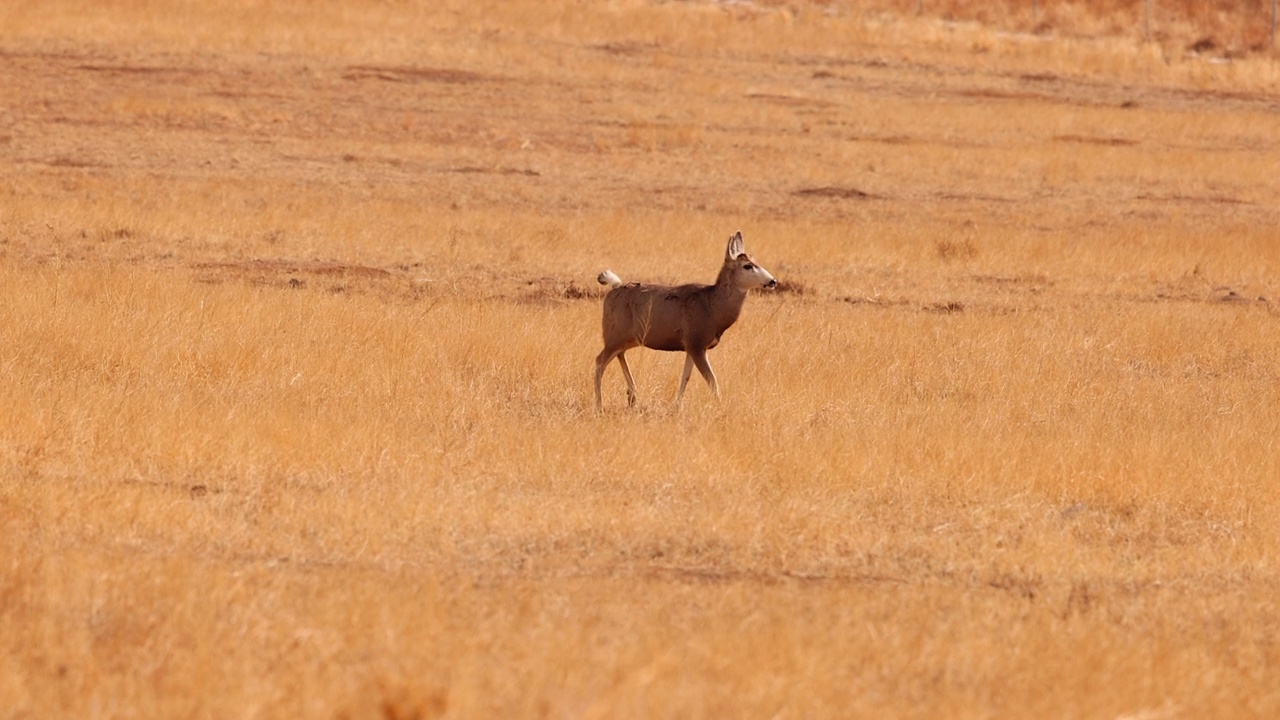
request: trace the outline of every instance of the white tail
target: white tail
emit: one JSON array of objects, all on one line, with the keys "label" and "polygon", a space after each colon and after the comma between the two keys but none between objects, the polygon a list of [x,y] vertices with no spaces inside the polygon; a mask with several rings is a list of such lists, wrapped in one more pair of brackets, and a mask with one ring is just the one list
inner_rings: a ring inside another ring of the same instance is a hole
[{"label": "white tail", "polygon": [[777,287],[776,279],[744,252],[742,235],[738,231],[729,239],[724,262],[714,285],[693,284],[674,286],[634,283],[624,284],[614,272],[605,269],[598,277],[599,282],[611,288],[604,300],[602,323],[604,348],[596,358],[595,377],[595,395],[597,410],[602,411],[601,383],[604,371],[609,362],[617,358],[626,382],[629,406],[636,402],[635,386],[624,352],[639,345],[658,350],[686,352],[686,359],[675,402],[680,402],[692,370],[695,366],[718,397],[718,383],[706,357],[706,351],[716,346],[721,335],[737,320],[749,289]]},{"label": "white tail", "polygon": [[624,284],[618,275],[607,269],[598,274],[597,280],[601,285],[605,285],[612,289]]}]

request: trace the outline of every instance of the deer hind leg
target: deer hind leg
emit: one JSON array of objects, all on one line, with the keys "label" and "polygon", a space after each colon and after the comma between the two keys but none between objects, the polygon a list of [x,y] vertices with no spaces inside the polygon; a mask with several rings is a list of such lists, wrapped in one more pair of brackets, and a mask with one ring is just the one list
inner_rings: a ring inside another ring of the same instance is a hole
[{"label": "deer hind leg", "polygon": [[686,354],[686,359],[681,376],[676,400],[676,404],[679,405],[681,401],[694,366],[694,362],[691,354]]},{"label": "deer hind leg", "polygon": [[607,347],[597,356],[594,378],[595,401],[597,412],[603,412],[601,387],[603,374],[607,365],[620,352]]},{"label": "deer hind leg", "polygon": [[634,407],[637,397],[635,384],[627,362],[625,358],[625,351],[618,353],[617,358],[622,370],[627,385],[628,407]]},{"label": "deer hind leg", "polygon": [[709,385],[714,395],[719,399],[719,393],[717,380],[706,356],[705,350],[695,352],[690,352],[688,356],[691,361],[695,364],[701,374]]}]

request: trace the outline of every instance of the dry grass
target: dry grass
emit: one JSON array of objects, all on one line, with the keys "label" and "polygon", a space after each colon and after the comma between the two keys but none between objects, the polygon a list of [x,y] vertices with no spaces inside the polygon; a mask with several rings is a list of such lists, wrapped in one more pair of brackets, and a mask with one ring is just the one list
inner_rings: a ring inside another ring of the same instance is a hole
[{"label": "dry grass", "polygon": [[[0,8],[0,502],[0,704],[10,717],[992,717],[1269,717],[1277,712],[1280,471],[1280,258],[1274,58],[1253,50],[1222,66],[1185,53],[1174,36],[1144,44],[1107,7],[1055,6],[1053,28],[1008,11],[969,25],[868,4],[605,4],[65,2]],[[737,228],[783,289],[757,295],[711,358],[723,387],[719,404],[697,383],[679,413],[671,408],[681,357],[632,352],[641,404],[629,412],[617,368],[607,372],[604,417],[591,412],[590,365],[599,345],[599,268],[654,281],[710,280],[727,236]]]}]

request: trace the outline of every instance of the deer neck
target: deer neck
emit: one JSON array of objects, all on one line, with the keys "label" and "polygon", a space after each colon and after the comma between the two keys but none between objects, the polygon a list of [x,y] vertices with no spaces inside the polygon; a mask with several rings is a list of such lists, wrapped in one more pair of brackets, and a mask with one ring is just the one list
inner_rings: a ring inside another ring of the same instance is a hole
[{"label": "deer neck", "polygon": [[713,288],[712,312],[717,331],[717,337],[737,320],[747,296],[747,291],[737,287],[732,280],[732,269],[726,268],[721,271]]}]

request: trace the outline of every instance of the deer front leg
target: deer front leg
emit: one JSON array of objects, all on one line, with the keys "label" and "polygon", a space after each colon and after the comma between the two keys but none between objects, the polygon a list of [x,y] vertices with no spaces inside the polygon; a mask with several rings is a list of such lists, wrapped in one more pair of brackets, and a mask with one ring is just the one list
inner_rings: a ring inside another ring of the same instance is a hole
[{"label": "deer front leg", "polygon": [[686,359],[680,381],[676,400],[676,404],[679,405],[684,394],[687,382],[689,380],[694,364],[691,354],[686,354]]},{"label": "deer front leg", "polygon": [[719,398],[719,393],[717,380],[706,356],[705,349],[695,353],[691,352],[688,357],[692,363],[696,365],[702,375],[709,385],[715,397]]}]

